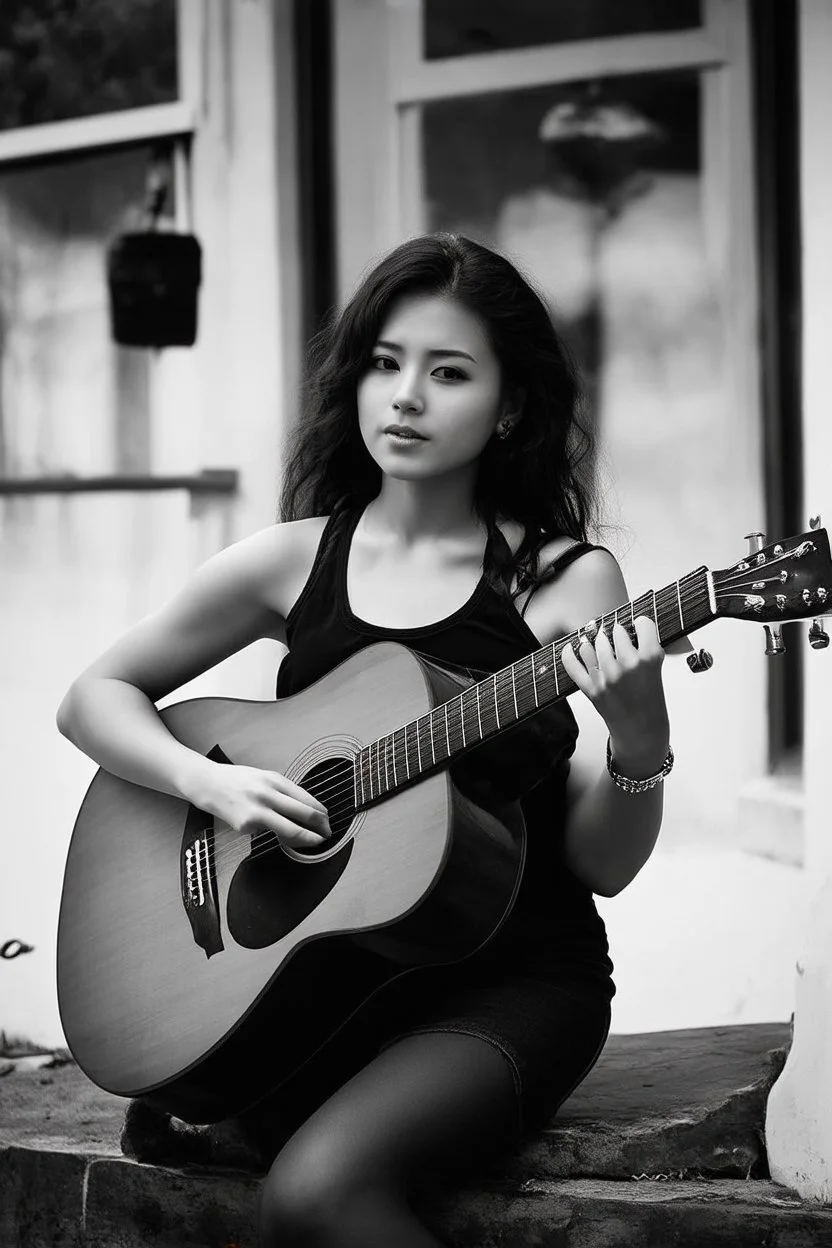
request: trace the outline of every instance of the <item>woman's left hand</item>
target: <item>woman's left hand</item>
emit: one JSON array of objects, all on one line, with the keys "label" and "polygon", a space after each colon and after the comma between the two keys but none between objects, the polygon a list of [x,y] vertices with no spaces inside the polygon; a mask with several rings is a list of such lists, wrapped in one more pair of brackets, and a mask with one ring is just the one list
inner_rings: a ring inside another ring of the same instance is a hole
[{"label": "woman's left hand", "polygon": [[619,623],[614,624],[611,643],[604,632],[599,632],[593,642],[583,636],[576,655],[572,645],[564,646],[560,653],[564,669],[606,722],[614,756],[622,768],[630,762],[637,768],[651,767],[654,760],[659,767],[669,747],[669,719],[662,681],[661,670],[665,655],[653,619],[639,615],[633,622],[637,643],[633,643],[627,629]]}]

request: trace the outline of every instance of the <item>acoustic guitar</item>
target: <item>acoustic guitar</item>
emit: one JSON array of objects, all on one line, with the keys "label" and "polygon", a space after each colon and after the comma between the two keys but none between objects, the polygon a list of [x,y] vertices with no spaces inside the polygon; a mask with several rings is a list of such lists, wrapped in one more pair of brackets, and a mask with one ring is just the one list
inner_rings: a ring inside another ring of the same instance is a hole
[{"label": "acoustic guitar", "polygon": [[[69,845],[59,917],[57,967],[60,1014],[69,1049],[88,1078],[111,1093],[144,1100],[190,1122],[212,1122],[241,1111],[292,1078],[380,988],[415,967],[460,961],[481,948],[496,934],[512,908],[524,867],[525,831],[519,800],[492,786],[461,786],[450,770],[457,762],[576,690],[559,657],[562,647],[620,623],[631,630],[634,616],[650,615],[665,646],[721,616],[765,623],[775,650],[780,622],[828,614],[832,568],[827,530],[819,528],[762,548],[720,572],[702,566],[657,591],[651,591],[476,683],[466,682],[396,642],[369,645],[302,692],[274,702],[207,697],[182,701],[159,712],[178,741],[220,762],[280,771],[325,804],[334,836],[319,848],[283,848],[269,832],[245,836],[183,800],[125,781],[99,768],[84,798]],[[820,646],[828,640],[818,617],[810,628],[810,641]]]}]

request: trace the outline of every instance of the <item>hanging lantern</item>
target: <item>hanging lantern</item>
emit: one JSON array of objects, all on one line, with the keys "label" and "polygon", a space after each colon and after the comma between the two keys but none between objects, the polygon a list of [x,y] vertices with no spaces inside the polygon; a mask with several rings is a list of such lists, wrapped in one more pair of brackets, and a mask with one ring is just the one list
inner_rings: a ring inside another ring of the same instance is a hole
[{"label": "hanging lantern", "polygon": [[149,176],[147,205],[148,229],[117,236],[107,250],[107,267],[112,337],[123,346],[146,347],[192,346],[196,340],[198,292],[201,281],[202,256],[200,244],[194,235],[156,229],[167,193],[167,181],[157,170]]}]

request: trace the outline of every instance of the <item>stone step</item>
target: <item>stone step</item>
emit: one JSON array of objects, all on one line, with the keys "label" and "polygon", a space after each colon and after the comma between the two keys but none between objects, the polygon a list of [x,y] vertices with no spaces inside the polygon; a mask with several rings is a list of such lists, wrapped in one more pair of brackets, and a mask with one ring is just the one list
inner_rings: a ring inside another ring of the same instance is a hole
[{"label": "stone step", "polygon": [[[778,1248],[818,1248],[832,1244],[832,1208],[814,1206],[767,1180],[627,1181],[529,1179],[519,1184],[503,1182],[440,1194],[422,1194],[417,1203],[426,1223],[448,1248],[673,1248],[758,1248],[762,1244],[776,1244]],[[90,1158],[9,1147],[1,1155],[0,1243],[5,1248],[219,1248],[257,1248],[255,1218],[258,1177],[229,1170],[149,1166],[123,1158]]]},{"label": "stone step", "polygon": [[[763,1132],[766,1096],[787,1052],[790,1030],[787,1023],[613,1036],[597,1066],[548,1127],[472,1187],[449,1194],[425,1194],[422,1208],[444,1242],[460,1246],[591,1248],[638,1244],[638,1248],[776,1243],[779,1248],[807,1248],[832,1241],[832,1209],[815,1208],[768,1181]],[[144,1134],[126,1141],[142,1157],[124,1156],[121,1145],[126,1102],[93,1086],[71,1061],[49,1068],[20,1064],[0,1080],[0,1248],[254,1248],[256,1198],[264,1161],[248,1151],[232,1123],[215,1128],[193,1128],[150,1114]]]},{"label": "stone step", "polygon": [[769,1175],[764,1143],[765,1106],[769,1090],[782,1069],[790,1042],[790,1024],[767,1024],[689,1029],[611,1037],[596,1067],[545,1129],[534,1136],[505,1170],[508,1177],[573,1178],[590,1177],[620,1179],[659,1174],[674,1178],[722,1177],[765,1178]]}]

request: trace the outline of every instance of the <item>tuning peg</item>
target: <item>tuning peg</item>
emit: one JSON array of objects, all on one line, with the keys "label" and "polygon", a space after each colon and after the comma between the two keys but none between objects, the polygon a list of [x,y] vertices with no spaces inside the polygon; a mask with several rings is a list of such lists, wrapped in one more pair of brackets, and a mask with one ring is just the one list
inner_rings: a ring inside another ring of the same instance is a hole
[{"label": "tuning peg", "polygon": [[765,653],[767,657],[773,657],[785,653],[785,645],[782,638],[780,626],[770,626],[766,624],[763,626],[766,634],[766,642]]},{"label": "tuning peg", "polygon": [[808,631],[808,638],[810,646],[815,649],[824,649],[829,645],[830,639],[820,618],[813,620]]},{"label": "tuning peg", "polygon": [[759,552],[765,544],[766,536],[764,532],[756,531],[745,535],[745,539],[749,544],[747,555],[753,555]]},{"label": "tuning peg", "polygon": [[820,514],[813,517],[810,517],[809,526],[811,530],[815,530],[821,527],[821,518]]},{"label": "tuning peg", "polygon": [[713,665],[713,656],[707,651],[701,648],[698,652],[688,655],[686,661],[691,671],[696,674],[709,670]]}]

